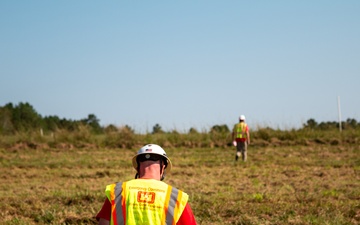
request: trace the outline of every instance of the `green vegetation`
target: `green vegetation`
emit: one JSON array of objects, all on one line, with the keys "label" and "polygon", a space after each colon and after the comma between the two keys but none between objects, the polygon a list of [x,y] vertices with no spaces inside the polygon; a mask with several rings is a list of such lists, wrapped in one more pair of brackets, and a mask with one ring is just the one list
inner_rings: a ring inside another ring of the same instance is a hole
[{"label": "green vegetation", "polygon": [[[183,148],[167,147],[167,152],[174,164],[173,171],[165,177],[166,182],[187,192],[190,197],[190,202],[198,223],[206,225],[243,224],[360,224],[360,218],[360,145],[332,145],[316,144],[311,146],[250,146],[248,163],[234,161],[234,148]],[[0,186],[0,208],[3,224],[96,224],[94,217],[100,208],[105,198],[104,189],[107,184],[118,181],[132,179],[135,173],[130,160],[137,149],[116,148],[48,149],[8,149],[0,148],[1,179]]]},{"label": "green vegetation", "polygon": [[256,128],[251,131],[252,142],[249,147],[248,162],[235,162],[235,150],[231,143],[230,129],[225,125],[215,125],[208,131],[199,132],[192,127],[187,134],[174,131],[164,131],[159,124],[154,125],[152,133],[138,134],[129,126],[119,127],[112,125],[101,127],[95,115],[91,114],[85,119],[74,121],[63,119],[53,116],[43,118],[27,103],[21,103],[16,106],[9,104],[0,108],[0,197],[1,224],[14,225],[55,224],[97,224],[94,218],[105,198],[104,189],[107,184],[134,178],[135,172],[131,164],[131,158],[140,147],[147,143],[155,143],[164,147],[174,164],[172,172],[166,176],[166,182],[187,192],[198,224],[215,225],[231,224],[236,225],[245,224],[329,224],[360,224],[360,125],[354,118],[343,122],[342,133],[334,122],[318,123],[311,118],[301,129],[283,130],[268,128]]},{"label": "green vegetation", "polygon": [[[20,103],[14,106],[11,102],[0,108],[0,147],[9,148],[67,148],[135,148],[150,142],[157,143],[166,147],[180,147],[195,148],[202,147],[209,148],[220,147],[222,148],[231,146],[231,129],[226,125],[215,125],[211,127],[209,131],[198,132],[195,128],[190,128],[187,133],[180,133],[176,130],[170,131],[164,131],[160,124],[154,124],[152,132],[144,134],[138,134],[129,126],[117,127],[114,125],[109,125],[105,127],[100,127],[99,120],[94,114],[89,114],[87,118],[76,121],[65,119],[61,119],[57,116],[51,116],[43,117],[35,111],[33,107],[28,103]],[[338,123],[334,122],[325,122],[317,123],[314,119],[310,119],[299,129],[283,130],[266,127],[251,128],[252,144],[256,146],[284,146],[322,144],[338,145],[349,144],[360,144],[360,123],[353,119],[348,119],[342,122],[342,132],[339,131]]]}]

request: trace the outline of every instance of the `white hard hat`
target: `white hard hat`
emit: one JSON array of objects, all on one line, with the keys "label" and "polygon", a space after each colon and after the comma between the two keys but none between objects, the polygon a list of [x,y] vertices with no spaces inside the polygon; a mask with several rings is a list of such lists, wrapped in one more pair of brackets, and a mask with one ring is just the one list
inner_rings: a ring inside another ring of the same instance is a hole
[{"label": "white hard hat", "polygon": [[[150,154],[160,155],[161,156],[165,158],[167,162],[167,166],[165,169],[166,172],[169,173],[172,167],[172,164],[170,160],[167,156],[166,153],[163,148],[158,145],[154,144],[148,144],[144,146],[143,146],[132,159],[132,164],[136,171],[138,166],[137,159],[137,157],[140,155],[145,155],[145,158],[150,158]],[[144,154],[148,154],[148,156],[146,155]]]},{"label": "white hard hat", "polygon": [[244,115],[240,115],[239,119],[242,120],[246,121],[245,120],[245,116]]}]

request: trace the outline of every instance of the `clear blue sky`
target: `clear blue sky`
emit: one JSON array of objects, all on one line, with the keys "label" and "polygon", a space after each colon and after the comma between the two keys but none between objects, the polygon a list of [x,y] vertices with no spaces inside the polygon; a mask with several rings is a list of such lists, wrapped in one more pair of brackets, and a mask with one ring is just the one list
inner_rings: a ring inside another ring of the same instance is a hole
[{"label": "clear blue sky", "polygon": [[0,104],[29,102],[41,116],[57,115],[61,118],[77,120],[87,118],[88,114],[95,114],[102,125],[114,124],[118,126],[129,125],[137,131],[151,131],[156,122],[165,130],[187,131],[191,126],[203,131],[214,125],[226,124],[230,126],[236,123],[240,114],[244,114],[250,127],[269,126],[276,128],[287,128],[298,127],[311,118],[319,122],[338,121],[338,95],[340,99],[342,119],[353,118],[360,121],[360,0],[319,0],[291,1],[285,0],[263,1],[220,0],[174,1],[157,0],[145,1],[96,1],[92,0],[60,1],[34,0],[30,1],[2,0],[0,6]]}]

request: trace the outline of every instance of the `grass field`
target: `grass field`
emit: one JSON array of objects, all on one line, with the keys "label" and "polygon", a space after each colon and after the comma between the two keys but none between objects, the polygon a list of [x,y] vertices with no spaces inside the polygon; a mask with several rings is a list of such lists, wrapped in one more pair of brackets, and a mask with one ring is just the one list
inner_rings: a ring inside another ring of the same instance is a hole
[{"label": "grass field", "polygon": [[[165,178],[166,182],[188,193],[190,197],[190,202],[198,224],[208,225],[243,224],[360,224],[360,145],[333,145],[315,144],[306,146],[249,146],[248,162],[235,162],[235,150],[231,148],[207,148],[179,149],[169,148],[165,149],[172,160],[174,166],[172,172]],[[104,189],[106,185],[118,181],[132,179],[136,173],[131,164],[131,158],[138,149],[20,149],[4,149],[0,150],[0,211],[1,215],[0,224],[96,224],[94,217],[100,208],[105,198]]]}]

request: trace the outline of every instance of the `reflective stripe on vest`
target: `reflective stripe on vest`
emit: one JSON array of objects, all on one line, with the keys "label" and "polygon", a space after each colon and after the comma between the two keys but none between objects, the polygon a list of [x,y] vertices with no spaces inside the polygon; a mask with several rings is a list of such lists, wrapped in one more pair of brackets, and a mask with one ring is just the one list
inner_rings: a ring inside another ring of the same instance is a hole
[{"label": "reflective stripe on vest", "polygon": [[[135,217],[131,213],[127,219],[127,208],[126,204],[130,202],[130,199],[125,199],[127,195],[124,193],[127,189],[127,182],[122,182],[124,183],[119,183],[108,185],[105,192],[108,198],[111,203],[111,218],[110,225],[138,224],[137,221],[134,221]],[[162,207],[163,211],[156,211],[161,213],[162,212],[161,225],[175,225],[177,221],[180,217],[184,209],[188,199],[188,195],[177,189],[169,185],[167,185],[165,196],[165,200]],[[144,201],[150,201],[152,196],[144,194],[142,197]],[[139,201],[139,196],[143,191],[138,191],[137,201]],[[155,211],[159,210],[158,207],[154,209],[151,209]],[[135,212],[133,207],[131,212],[128,213]],[[150,217],[155,215],[150,213]],[[143,189],[147,190],[148,186]],[[146,205],[148,203],[142,203]],[[153,218],[147,218],[151,220]]]},{"label": "reflective stripe on vest", "polygon": [[122,201],[123,199],[121,193],[122,195],[122,184],[120,181],[119,183],[113,184],[107,186],[105,192],[111,204],[111,218],[110,225],[114,225],[115,224],[120,225],[124,225],[124,219],[122,205]]},{"label": "reflective stripe on vest", "polygon": [[236,126],[236,138],[245,138],[247,137],[246,128],[247,127],[246,123],[242,122],[240,124],[239,122]]}]

